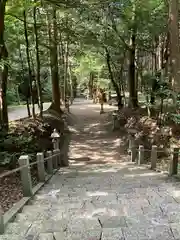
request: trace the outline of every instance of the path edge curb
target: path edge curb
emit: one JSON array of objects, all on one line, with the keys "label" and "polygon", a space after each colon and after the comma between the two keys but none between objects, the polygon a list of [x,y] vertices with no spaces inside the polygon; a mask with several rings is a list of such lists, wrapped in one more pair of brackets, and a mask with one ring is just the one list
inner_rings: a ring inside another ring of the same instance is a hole
[{"label": "path edge curb", "polygon": [[[37,185],[33,187],[32,192],[33,193],[31,197],[24,197],[16,203],[14,204],[12,208],[11,208],[3,215],[4,219],[4,228],[6,227],[8,223],[13,221],[18,213],[20,213],[24,206],[28,204],[28,203],[42,187],[60,170],[58,169],[56,169],[53,173],[52,175],[47,175],[45,181],[43,182],[38,183]],[[0,235],[4,233],[0,233],[0,234]]]}]

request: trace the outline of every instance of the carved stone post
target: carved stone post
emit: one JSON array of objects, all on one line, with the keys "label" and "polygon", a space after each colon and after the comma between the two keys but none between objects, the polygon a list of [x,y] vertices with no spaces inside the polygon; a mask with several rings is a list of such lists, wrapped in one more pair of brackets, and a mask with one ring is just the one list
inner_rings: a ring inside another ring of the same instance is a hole
[{"label": "carved stone post", "polygon": [[53,168],[57,169],[60,164],[60,147],[59,149],[60,143],[60,135],[56,129],[54,129],[53,133],[51,135],[53,145],[54,151],[53,149],[53,154],[56,155],[59,153],[59,156],[53,156]]},{"label": "carved stone post", "polygon": [[32,182],[30,169],[29,164],[29,156],[27,155],[21,155],[19,159],[19,163],[20,167],[24,167],[20,170],[22,186],[23,192],[24,197],[28,197],[32,196]]},{"label": "carved stone post", "polygon": [[112,115],[113,121],[113,125],[112,130],[114,131],[116,128],[117,117],[117,113],[115,112],[114,111]]},{"label": "carved stone post", "polygon": [[60,135],[56,129],[54,129],[53,133],[51,135],[53,146],[54,150],[59,149],[60,139]]},{"label": "carved stone post", "polygon": [[37,153],[37,161],[38,175],[40,182],[44,182],[45,180],[45,176],[46,178],[45,173],[44,158],[44,154],[42,153]]},{"label": "carved stone post", "polygon": [[144,163],[144,147],[145,146],[141,145],[139,147],[139,152],[138,161],[138,165],[140,165]]},{"label": "carved stone post", "polygon": [[1,207],[0,208],[0,234],[3,234],[5,229],[4,228],[4,220],[3,213]]},{"label": "carved stone post", "polygon": [[154,169],[156,169],[157,157],[157,146],[155,145],[152,146],[151,155],[151,167],[152,171]]},{"label": "carved stone post", "polygon": [[170,176],[175,175],[178,173],[178,162],[179,148],[175,148],[173,149],[172,158],[170,162],[169,170],[169,174]]}]

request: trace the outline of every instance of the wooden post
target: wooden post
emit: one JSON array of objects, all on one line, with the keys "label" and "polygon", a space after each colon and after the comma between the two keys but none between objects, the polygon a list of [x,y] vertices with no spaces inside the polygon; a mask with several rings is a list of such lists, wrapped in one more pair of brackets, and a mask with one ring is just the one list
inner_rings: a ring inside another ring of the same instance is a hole
[{"label": "wooden post", "polygon": [[53,162],[53,167],[54,169],[58,169],[58,156],[54,156],[56,155],[60,152],[56,149],[54,150],[53,151],[53,156],[52,154]]},{"label": "wooden post", "polygon": [[44,182],[45,180],[45,173],[44,158],[44,154],[42,153],[37,153],[37,162],[38,174],[39,180],[40,182]]},{"label": "wooden post", "polygon": [[47,158],[48,156],[47,165],[47,170],[48,174],[53,174],[53,168],[52,155],[52,151],[47,151]]},{"label": "wooden post", "polygon": [[170,162],[169,170],[169,174],[170,176],[175,175],[178,173],[178,160],[179,148],[175,148],[173,149],[172,158]]},{"label": "wooden post", "polygon": [[145,146],[141,145],[139,147],[139,152],[138,161],[138,165],[140,165],[144,163],[144,147]]},{"label": "wooden post", "polygon": [[24,167],[20,170],[22,186],[23,192],[24,197],[28,197],[32,196],[32,183],[30,170],[29,163],[29,156],[27,155],[21,155],[19,159],[19,163],[20,167]]},{"label": "wooden post", "polygon": [[152,171],[154,169],[156,169],[157,157],[157,146],[155,145],[152,146],[151,155],[151,167]]},{"label": "wooden post", "polygon": [[3,234],[5,230],[4,221],[3,213],[1,207],[0,210],[0,234]]}]

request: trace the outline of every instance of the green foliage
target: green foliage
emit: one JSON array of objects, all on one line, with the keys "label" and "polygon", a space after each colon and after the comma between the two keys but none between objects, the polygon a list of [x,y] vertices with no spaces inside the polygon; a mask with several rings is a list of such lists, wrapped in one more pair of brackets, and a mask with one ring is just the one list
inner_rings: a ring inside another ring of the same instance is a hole
[{"label": "green foliage", "polygon": [[[115,79],[118,83],[127,81],[127,76],[119,80],[120,70],[125,58],[124,53],[128,48],[129,40],[131,35],[131,31],[134,26],[137,28],[136,43],[138,50],[145,51],[151,51],[153,46],[152,43],[155,37],[166,32],[167,14],[168,12],[163,1],[155,0],[146,2],[141,0],[133,1],[128,1],[122,0],[121,2],[113,3],[109,0],[104,2],[99,1],[95,4],[90,1],[84,1],[77,4],[71,4],[69,1],[65,6],[58,3],[57,12],[57,19],[59,35],[58,45],[65,44],[68,38],[69,44],[69,61],[71,65],[71,72],[76,75],[78,80],[78,85],[87,85],[89,80],[89,75],[91,71],[104,75],[99,78],[103,79],[103,85],[106,80],[109,85],[109,74],[107,70],[104,52],[104,47],[107,47],[110,52],[112,63],[112,67]],[[23,15],[23,10],[26,9],[27,13],[27,22],[32,68],[36,73],[36,56],[33,26],[33,8],[35,5],[34,1],[24,1],[16,0],[12,3],[8,2],[5,19],[6,27],[6,39],[9,52],[10,65],[12,70],[20,69],[22,72],[27,66],[24,32]],[[49,6],[36,0],[37,14],[37,21],[40,47],[39,48],[41,67],[49,68],[49,52],[47,29],[47,23],[46,14],[51,8],[51,3]],[[43,97],[45,102],[51,100],[51,87],[49,83],[44,87],[45,91]],[[60,70],[61,84],[63,84],[63,67],[60,62]],[[14,99],[15,94],[11,97]]]},{"label": "green foliage", "polygon": [[150,94],[152,90],[152,83],[155,79],[156,81],[156,77],[149,72],[145,72],[143,75],[141,84],[142,84],[143,87],[146,94]]},{"label": "green foliage", "polygon": [[11,89],[13,88],[7,90],[7,104],[10,105],[18,105],[19,104],[18,97],[16,89]]},{"label": "green foliage", "polygon": [[[136,71],[141,74],[143,91],[147,96],[151,94],[152,90],[152,84],[156,79],[155,74],[148,66],[150,59],[146,56],[151,56],[156,52],[155,39],[161,37],[162,42],[167,32],[167,20],[168,10],[165,1],[157,0],[146,1],[142,0],[122,0],[118,2],[106,1],[68,1],[59,3],[59,0],[48,1],[48,4],[42,1],[20,0],[7,1],[5,20],[5,38],[9,54],[8,64],[10,69],[9,76],[7,96],[7,105],[19,103],[17,91],[17,85],[24,81],[25,85],[29,85],[27,78],[27,66],[26,47],[24,33],[23,11],[26,10],[27,20],[27,28],[32,71],[36,76],[37,72],[35,40],[33,14],[33,7],[37,6],[37,22],[39,46],[39,53],[41,70],[46,70],[51,67],[51,63],[49,53],[51,42],[48,37],[48,27],[53,27],[47,23],[47,14],[51,20],[52,6],[57,9],[57,33],[58,37],[57,41],[60,84],[63,85],[66,80],[69,87],[70,75],[77,77],[77,84],[83,92],[87,87],[90,79],[91,72],[94,76],[94,83],[104,88],[112,87],[114,85],[110,82],[105,49],[109,50],[111,68],[114,79],[118,86],[127,91],[129,69],[128,62],[130,46],[130,39],[133,32],[135,35],[136,53],[140,55],[136,64]],[[5,146],[12,146],[12,153],[4,150],[1,153],[8,162],[13,152],[18,155],[20,151],[28,152],[35,151],[32,138],[27,136],[8,135],[5,139]],[[173,93],[165,83],[165,79],[159,81],[159,88],[154,93],[157,98],[164,99],[172,97]],[[50,76],[45,82],[41,76],[41,83],[43,90],[43,102],[51,101],[52,97],[52,89]],[[68,49],[68,59],[69,67],[67,75],[65,80],[65,53]],[[53,33],[52,28],[49,32]],[[3,64],[1,60],[0,66]],[[3,155],[7,152],[7,156]],[[57,3],[57,6],[52,4]],[[0,146],[3,147],[3,142]]]},{"label": "green foliage", "polygon": [[180,124],[180,114],[172,114],[174,113],[170,114],[170,117],[172,121],[176,124]]},{"label": "green foliage", "polygon": [[161,98],[162,99],[170,98],[171,97],[173,93],[171,89],[170,88],[169,83],[165,80],[161,78],[157,80],[158,87],[156,91],[155,92],[156,96]]},{"label": "green foliage", "polygon": [[4,166],[8,165],[10,168],[11,166],[13,167],[17,165],[17,160],[20,155],[24,153],[24,154],[31,153],[35,153],[35,150],[33,142],[34,138],[31,136],[27,136],[11,134],[6,135],[2,133],[1,132],[0,139],[0,150],[1,148],[0,157],[0,166]]},{"label": "green foliage", "polygon": [[176,113],[172,113],[172,111],[169,115],[170,119],[176,124],[180,124],[180,94],[178,94],[176,98],[177,99],[176,104],[176,108],[175,106],[176,110]]},{"label": "green foliage", "polygon": [[43,94],[43,101],[46,102],[50,102],[52,99],[52,88],[50,79],[48,79],[48,81],[44,84],[43,91],[44,89]]}]

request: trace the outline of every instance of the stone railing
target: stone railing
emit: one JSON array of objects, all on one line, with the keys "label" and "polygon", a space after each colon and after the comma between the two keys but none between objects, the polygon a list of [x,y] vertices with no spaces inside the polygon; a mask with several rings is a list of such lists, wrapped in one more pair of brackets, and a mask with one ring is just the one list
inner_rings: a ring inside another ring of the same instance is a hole
[{"label": "stone railing", "polygon": [[[147,163],[145,159],[145,152],[149,152],[150,158],[150,168],[153,170],[158,170],[157,167],[158,152],[159,153],[165,153],[165,150],[158,150],[158,147],[155,145],[153,145],[151,149],[145,149],[143,145],[139,145],[138,148],[136,144],[135,145],[135,140],[134,135],[139,131],[135,128],[132,128],[132,127],[127,130],[129,137],[128,136],[129,143],[129,147],[128,151],[130,154],[130,161],[133,162],[134,162],[139,165]],[[175,147],[170,150],[169,153],[171,156],[171,158],[169,162],[168,171],[169,176],[177,175],[178,173],[178,164],[179,148]],[[112,116],[112,130],[114,130],[118,127],[119,128],[118,124],[119,118],[118,114],[118,110],[114,110]],[[164,130],[164,135],[168,135],[169,133]]]},{"label": "stone railing", "polygon": [[[0,208],[0,234],[3,234],[6,226],[8,222],[12,221],[13,219],[16,215],[23,207],[35,194],[54,174],[61,166],[68,166],[68,160],[66,159],[62,159],[62,156],[64,156],[64,152],[63,154],[59,147],[60,145],[60,135],[55,129],[54,131],[51,135],[54,150],[52,151],[47,151],[46,153],[42,153],[42,152],[36,154],[36,161],[31,163],[30,164],[30,159],[28,155],[24,155],[20,156],[19,161],[18,159],[19,167],[10,171],[3,173],[0,175],[0,179],[7,177],[12,174],[15,173],[20,173],[20,175],[22,187],[23,198],[18,202],[14,204],[12,208],[3,214],[3,213]],[[39,183],[35,186],[32,185],[31,167],[37,165],[37,171]],[[46,163],[46,168],[45,166]]]},{"label": "stone railing", "polygon": [[[150,154],[150,168],[153,170],[158,170],[157,167],[157,166],[158,153],[162,153],[166,152],[162,150],[158,150],[158,147],[155,145],[153,145],[151,149],[145,149],[143,145],[141,145],[137,148],[136,144],[135,146],[135,141],[132,137],[130,138],[129,139],[129,148],[128,150],[130,154],[130,160],[131,162],[135,162],[137,165],[146,164],[147,162],[145,159],[145,152],[149,152]],[[179,148],[172,148],[170,152],[169,150],[169,153],[171,156],[169,163],[168,170],[168,175],[170,176],[177,175],[178,173],[178,164]]]}]

